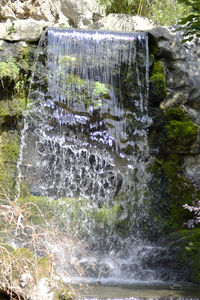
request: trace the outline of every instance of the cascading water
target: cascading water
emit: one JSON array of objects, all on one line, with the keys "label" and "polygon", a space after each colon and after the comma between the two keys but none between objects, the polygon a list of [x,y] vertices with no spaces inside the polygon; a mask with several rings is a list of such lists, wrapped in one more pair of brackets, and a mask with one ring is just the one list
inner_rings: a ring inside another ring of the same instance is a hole
[{"label": "cascading water", "polygon": [[[157,279],[152,270],[146,270],[143,263],[144,256],[152,250],[151,246],[146,246],[142,237],[140,223],[147,213],[144,204],[147,187],[150,177],[148,170],[151,159],[149,152],[147,132],[151,122],[147,112],[149,59],[148,54],[148,36],[143,33],[117,33],[53,28],[46,31],[45,35],[40,42],[30,89],[28,111],[22,133],[21,153],[19,163],[19,178],[29,189],[33,195],[48,197],[51,201],[58,200],[65,205],[65,219],[80,238],[86,240],[99,266],[103,271],[100,277],[102,281],[106,278],[122,281],[133,280]],[[87,275],[96,279],[98,274],[91,272]]]}]

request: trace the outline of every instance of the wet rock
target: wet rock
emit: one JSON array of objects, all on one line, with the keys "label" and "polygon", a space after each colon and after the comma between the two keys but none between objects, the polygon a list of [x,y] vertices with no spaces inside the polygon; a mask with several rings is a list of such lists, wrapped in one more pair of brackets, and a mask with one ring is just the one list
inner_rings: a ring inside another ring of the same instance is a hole
[{"label": "wet rock", "polygon": [[200,154],[193,156],[186,156],[184,159],[184,166],[185,175],[189,178],[194,182],[196,182],[200,183],[200,167],[199,169],[200,163]]}]

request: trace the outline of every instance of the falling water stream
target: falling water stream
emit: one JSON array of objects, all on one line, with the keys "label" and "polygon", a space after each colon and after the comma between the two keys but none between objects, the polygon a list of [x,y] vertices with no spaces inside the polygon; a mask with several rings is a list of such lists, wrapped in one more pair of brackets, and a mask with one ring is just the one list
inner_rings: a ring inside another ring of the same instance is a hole
[{"label": "falling water stream", "polygon": [[[79,238],[87,242],[97,265],[102,270],[101,274],[88,268],[88,277],[91,283],[98,282],[102,284],[113,283],[158,282],[162,279],[158,271],[147,264],[148,258],[158,256],[163,249],[149,243],[147,238],[142,230],[142,222],[148,213],[148,185],[151,175],[148,171],[151,161],[151,157],[148,144],[148,129],[152,122],[148,114],[148,77],[149,67],[148,36],[143,33],[123,33],[49,28],[41,40],[39,46],[30,88],[28,109],[22,134],[19,167],[19,182],[27,186],[32,195],[39,197],[46,197],[53,201],[59,201],[65,204],[65,222],[73,225],[73,230]],[[83,258],[82,264],[88,264]]]}]

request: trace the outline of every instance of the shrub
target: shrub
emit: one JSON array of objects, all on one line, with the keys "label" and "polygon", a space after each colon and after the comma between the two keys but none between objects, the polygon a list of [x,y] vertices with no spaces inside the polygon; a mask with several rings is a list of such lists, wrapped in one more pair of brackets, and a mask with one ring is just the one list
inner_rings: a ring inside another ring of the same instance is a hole
[{"label": "shrub", "polygon": [[132,15],[141,15],[147,17],[155,23],[155,24],[166,25],[176,24],[180,18],[184,16],[188,11],[187,7],[183,4],[178,2],[178,0],[161,0],[163,1],[157,0],[99,0],[101,5],[105,5],[107,14],[112,13],[120,13]]},{"label": "shrub", "polygon": [[178,0],[179,2],[185,5],[189,8],[188,14],[187,15],[182,17],[180,21],[177,24],[181,26],[177,29],[180,30],[184,30],[183,36],[186,38],[181,42],[190,41],[191,41],[195,35],[198,37],[200,37],[200,5],[199,0]]}]

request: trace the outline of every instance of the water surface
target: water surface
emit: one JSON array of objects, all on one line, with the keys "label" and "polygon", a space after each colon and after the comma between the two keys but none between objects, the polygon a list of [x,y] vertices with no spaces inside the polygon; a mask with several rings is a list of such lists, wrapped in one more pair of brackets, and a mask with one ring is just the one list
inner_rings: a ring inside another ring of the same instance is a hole
[{"label": "water surface", "polygon": [[108,286],[98,285],[90,286],[86,289],[80,290],[80,298],[83,299],[158,299],[173,300],[171,299],[182,300],[193,300],[191,299],[200,300],[200,286],[188,284],[187,285],[183,284],[173,284],[171,285],[149,285],[143,286],[139,285],[133,286],[124,285],[114,286]]}]

